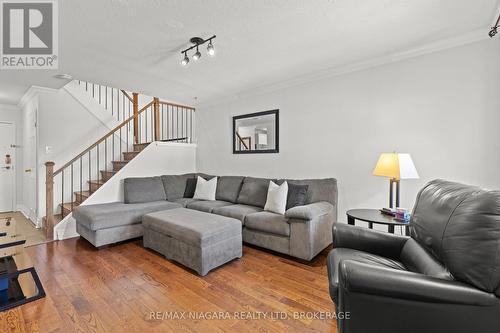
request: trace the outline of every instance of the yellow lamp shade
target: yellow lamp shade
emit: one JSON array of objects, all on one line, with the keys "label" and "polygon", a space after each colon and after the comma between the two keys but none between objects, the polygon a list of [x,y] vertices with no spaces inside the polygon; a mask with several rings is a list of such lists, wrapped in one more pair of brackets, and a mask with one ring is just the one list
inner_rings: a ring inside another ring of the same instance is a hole
[{"label": "yellow lamp shade", "polygon": [[374,170],[373,171],[373,175],[386,177],[397,180],[404,179],[418,179],[419,177],[410,155],[411,154],[386,153],[382,153],[379,158]]}]

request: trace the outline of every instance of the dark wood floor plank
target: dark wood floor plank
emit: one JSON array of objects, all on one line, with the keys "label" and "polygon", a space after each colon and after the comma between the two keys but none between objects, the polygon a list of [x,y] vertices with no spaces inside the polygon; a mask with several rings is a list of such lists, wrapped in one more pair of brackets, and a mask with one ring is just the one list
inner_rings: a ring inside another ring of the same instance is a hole
[{"label": "dark wood floor plank", "polygon": [[[81,238],[49,243],[27,248],[47,293],[47,297],[27,304],[13,310],[0,313],[0,332],[155,332],[337,332],[335,319],[296,318],[297,313],[325,312],[334,313],[334,307],[328,293],[328,283],[325,263],[328,250],[324,251],[311,262],[307,263],[250,246],[244,246],[244,256],[210,272],[207,276],[203,277],[177,263],[166,260],[162,255],[142,247],[142,241],[138,240],[124,243],[98,250]],[[159,318],[159,313],[164,315],[175,311],[198,316],[198,318]],[[212,314],[212,318],[208,319],[199,316]],[[223,318],[224,313],[230,317]]]}]

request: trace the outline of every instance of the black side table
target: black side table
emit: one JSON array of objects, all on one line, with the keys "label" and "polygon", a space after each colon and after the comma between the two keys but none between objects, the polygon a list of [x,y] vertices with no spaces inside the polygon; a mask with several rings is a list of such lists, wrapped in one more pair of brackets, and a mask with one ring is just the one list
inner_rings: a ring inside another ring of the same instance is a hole
[{"label": "black side table", "polygon": [[368,222],[370,229],[373,229],[373,224],[383,224],[388,226],[388,233],[395,233],[395,226],[405,226],[405,233],[408,237],[409,233],[409,223],[397,221],[392,216],[383,214],[377,209],[353,209],[348,211],[347,212],[348,224],[355,225],[355,220],[359,220],[361,221]]}]

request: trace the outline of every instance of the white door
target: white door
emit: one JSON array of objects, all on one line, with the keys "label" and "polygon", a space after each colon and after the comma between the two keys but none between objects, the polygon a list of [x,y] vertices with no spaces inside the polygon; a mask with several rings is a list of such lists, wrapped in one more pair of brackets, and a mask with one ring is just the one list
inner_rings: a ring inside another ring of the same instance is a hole
[{"label": "white door", "polygon": [[0,212],[9,212],[14,210],[14,183],[15,179],[14,164],[14,150],[15,138],[14,123],[0,122]]}]

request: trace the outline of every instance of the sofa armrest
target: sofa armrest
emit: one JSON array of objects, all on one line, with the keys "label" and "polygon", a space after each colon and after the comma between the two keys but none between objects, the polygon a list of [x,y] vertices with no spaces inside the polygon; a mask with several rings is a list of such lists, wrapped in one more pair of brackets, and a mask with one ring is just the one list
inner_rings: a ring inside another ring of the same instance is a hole
[{"label": "sofa armrest", "polygon": [[289,219],[300,220],[309,221],[307,220],[312,220],[323,215],[329,214],[333,212],[334,207],[331,203],[322,201],[323,202],[319,202],[308,204],[309,205],[298,206],[291,208],[285,212],[285,217]]},{"label": "sofa armrest", "polygon": [[402,300],[425,302],[454,304],[478,306],[492,306],[498,303],[497,299],[494,295],[472,287],[464,283],[452,280],[445,280],[407,271],[401,271],[372,265],[351,260],[345,260],[340,262],[339,267],[339,280],[340,290],[344,293],[355,293],[386,297]]},{"label": "sofa armrest", "polygon": [[334,247],[341,248],[348,248],[371,253],[399,260],[400,254],[404,245],[409,238],[409,237],[378,231],[358,226],[354,226],[343,223],[333,223],[332,231]]}]

